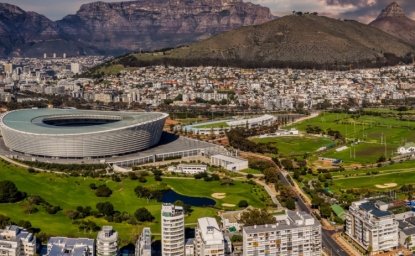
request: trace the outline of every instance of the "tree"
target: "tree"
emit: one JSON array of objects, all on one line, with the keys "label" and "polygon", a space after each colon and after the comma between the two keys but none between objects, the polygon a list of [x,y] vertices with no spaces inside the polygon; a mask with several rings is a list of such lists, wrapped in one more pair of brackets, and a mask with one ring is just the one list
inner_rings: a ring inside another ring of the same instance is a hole
[{"label": "tree", "polygon": [[137,221],[144,222],[151,222],[155,219],[154,216],[145,208],[143,207],[136,210],[134,215],[137,220]]},{"label": "tree", "polygon": [[332,212],[330,205],[325,203],[320,206],[320,212],[321,216],[325,218],[329,218],[331,215],[331,210]]},{"label": "tree", "polygon": [[263,173],[265,177],[265,181],[268,183],[274,183],[278,181],[279,180],[278,173],[277,169],[273,167],[269,168],[267,168]]},{"label": "tree", "polygon": [[288,208],[290,210],[294,210],[296,209],[295,200],[292,198],[290,197],[286,199],[285,204],[286,208]]},{"label": "tree", "polygon": [[243,237],[240,235],[233,235],[231,239],[232,244],[233,243],[238,242],[243,242]]},{"label": "tree", "polygon": [[14,183],[6,180],[7,181],[0,181],[0,203],[14,203],[22,200],[26,197],[26,193],[22,192],[19,191]]},{"label": "tree", "polygon": [[96,207],[98,211],[106,216],[110,216],[113,215],[114,211],[114,209],[113,205],[109,202],[99,202],[101,203],[97,203]]},{"label": "tree", "polygon": [[2,229],[11,224],[11,222],[10,218],[4,215],[1,215],[0,213],[0,229]]},{"label": "tree", "polygon": [[249,210],[242,213],[240,219],[241,223],[242,223],[246,226],[261,225],[270,224],[274,224],[277,222],[276,221],[272,214],[268,213],[267,210],[263,209],[249,209]]},{"label": "tree", "polygon": [[96,196],[99,197],[110,197],[112,193],[112,190],[105,185],[101,185],[99,186],[98,186],[95,192]]},{"label": "tree", "polygon": [[247,206],[249,205],[248,202],[245,200],[241,200],[240,202],[239,200],[238,207],[243,208],[249,207]]}]

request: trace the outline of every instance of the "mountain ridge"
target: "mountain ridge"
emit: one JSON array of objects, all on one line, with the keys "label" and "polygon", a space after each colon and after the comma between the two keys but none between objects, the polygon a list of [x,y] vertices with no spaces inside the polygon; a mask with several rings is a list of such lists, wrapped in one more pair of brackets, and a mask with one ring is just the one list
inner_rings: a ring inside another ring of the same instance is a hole
[{"label": "mountain ridge", "polygon": [[405,12],[397,2],[393,2],[383,9],[377,18],[368,25],[375,27],[383,31],[414,45],[415,45],[415,21],[406,16]]},{"label": "mountain ridge", "polygon": [[69,55],[96,54],[104,54],[117,55],[136,50],[152,50],[161,48],[172,47],[196,41],[226,31],[243,26],[258,24],[271,20],[275,18],[268,8],[238,0],[138,0],[134,1],[114,2],[96,2],[83,4],[75,14],[65,16],[64,18],[55,22],[35,12],[27,12],[15,5],[5,4],[0,4],[0,56],[42,56],[44,51],[49,54],[53,52],[61,53],[65,52]]}]

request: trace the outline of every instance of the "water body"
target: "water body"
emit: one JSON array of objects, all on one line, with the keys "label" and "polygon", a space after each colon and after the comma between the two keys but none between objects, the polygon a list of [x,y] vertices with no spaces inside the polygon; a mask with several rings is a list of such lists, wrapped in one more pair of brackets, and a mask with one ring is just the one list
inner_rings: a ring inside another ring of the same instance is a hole
[{"label": "water body", "polygon": [[185,204],[197,207],[200,207],[213,206],[217,203],[213,199],[204,197],[192,197],[179,194],[174,191],[170,189],[171,190],[167,190],[163,193],[162,200],[163,203],[173,203],[179,200],[183,202]]}]

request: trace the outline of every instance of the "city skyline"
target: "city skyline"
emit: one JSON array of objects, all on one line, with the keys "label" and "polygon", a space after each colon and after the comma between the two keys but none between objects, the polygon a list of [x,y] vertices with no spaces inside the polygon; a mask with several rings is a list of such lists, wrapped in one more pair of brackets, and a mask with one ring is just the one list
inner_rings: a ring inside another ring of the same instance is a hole
[{"label": "city skyline", "polygon": [[[319,13],[330,17],[341,18],[355,19],[363,23],[367,23],[375,19],[381,10],[393,1],[391,0],[306,0],[251,0],[252,3],[259,4],[270,8],[273,14],[277,16],[283,16],[289,14],[294,10],[303,11],[318,11]],[[5,2],[16,5],[27,11],[32,11],[37,12],[46,16],[52,20],[57,20],[61,19],[67,15],[76,13],[76,12],[82,4],[95,2],[90,0],[74,0],[70,1],[56,0],[44,0],[40,3],[32,0],[11,0]],[[415,18],[415,2],[408,0],[395,0],[406,10],[408,17]],[[120,2],[120,0],[109,0],[105,2]]]}]

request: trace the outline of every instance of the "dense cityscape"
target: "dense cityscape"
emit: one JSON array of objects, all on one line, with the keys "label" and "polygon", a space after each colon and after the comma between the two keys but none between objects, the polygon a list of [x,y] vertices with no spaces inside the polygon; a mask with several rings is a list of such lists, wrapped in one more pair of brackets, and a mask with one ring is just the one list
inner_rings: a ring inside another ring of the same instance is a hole
[{"label": "dense cityscape", "polygon": [[[0,256],[347,256],[375,255],[382,256],[415,255],[415,22],[408,14],[415,13],[415,5],[405,0],[389,3],[375,0],[364,4],[340,1],[314,1],[314,5],[278,0],[286,9],[320,7],[319,11],[285,10],[281,16],[273,4],[264,2],[268,7],[240,0],[160,1],[137,0],[114,2],[63,3],[56,0],[54,4],[36,3],[44,8],[45,14],[23,9],[13,3],[0,3]],[[75,14],[51,18],[58,13],[52,5],[62,10],[71,7]]]}]

